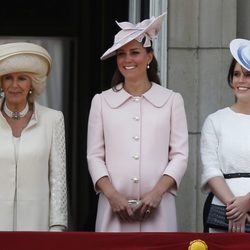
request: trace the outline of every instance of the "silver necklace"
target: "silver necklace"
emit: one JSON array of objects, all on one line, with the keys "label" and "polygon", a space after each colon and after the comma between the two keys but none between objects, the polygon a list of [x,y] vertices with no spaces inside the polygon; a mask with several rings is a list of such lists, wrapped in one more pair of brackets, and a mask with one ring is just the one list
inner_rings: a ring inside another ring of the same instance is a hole
[{"label": "silver necklace", "polygon": [[28,112],[29,110],[29,106],[27,101],[25,108],[20,112],[12,112],[7,106],[6,102],[4,102],[4,106],[3,109],[7,116],[11,118],[16,120],[20,119],[20,118],[25,116]]}]

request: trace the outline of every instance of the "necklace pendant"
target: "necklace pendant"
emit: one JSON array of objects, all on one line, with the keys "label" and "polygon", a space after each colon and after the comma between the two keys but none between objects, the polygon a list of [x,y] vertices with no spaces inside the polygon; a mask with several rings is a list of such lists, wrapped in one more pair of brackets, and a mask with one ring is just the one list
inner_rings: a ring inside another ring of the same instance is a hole
[{"label": "necklace pendant", "polygon": [[12,112],[12,118],[16,120],[20,119],[20,115],[19,112]]},{"label": "necklace pendant", "polygon": [[27,101],[25,108],[20,112],[15,111],[13,112],[10,110],[9,109],[7,106],[6,102],[4,102],[4,105],[3,110],[7,116],[15,120],[18,120],[26,115],[29,111],[29,105]]}]

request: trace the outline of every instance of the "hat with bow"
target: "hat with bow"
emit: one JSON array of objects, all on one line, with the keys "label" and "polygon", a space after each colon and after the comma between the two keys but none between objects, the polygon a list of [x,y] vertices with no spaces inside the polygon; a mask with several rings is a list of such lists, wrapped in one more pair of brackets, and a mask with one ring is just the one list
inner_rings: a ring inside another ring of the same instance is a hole
[{"label": "hat with bow", "polygon": [[145,38],[145,41],[143,45],[145,47],[150,47],[151,45],[151,41],[155,38],[159,31],[164,17],[166,14],[166,12],[161,15],[157,17],[151,17],[150,19],[146,19],[139,23],[135,24],[128,22],[117,22],[116,20],[117,25],[122,29],[115,35],[114,42],[114,43],[111,48],[110,48],[101,56],[101,60],[104,60],[114,55],[115,55],[116,50],[120,48],[131,41],[135,39],[140,42]]}]

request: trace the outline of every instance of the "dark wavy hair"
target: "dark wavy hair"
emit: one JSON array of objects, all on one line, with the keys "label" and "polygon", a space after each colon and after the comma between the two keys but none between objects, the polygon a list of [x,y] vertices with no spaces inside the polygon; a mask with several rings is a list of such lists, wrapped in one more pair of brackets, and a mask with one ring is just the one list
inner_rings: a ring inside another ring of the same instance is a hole
[{"label": "dark wavy hair", "polygon": [[[153,55],[153,57],[149,65],[149,67],[147,70],[147,74],[149,81],[154,82],[157,84],[161,85],[160,79],[158,75],[158,63],[154,55],[154,52],[152,46],[152,42],[150,47],[145,47],[147,53],[152,53]],[[121,83],[124,83],[124,77],[120,72],[117,66],[116,69],[113,75],[111,82],[111,86],[114,91],[118,91],[121,89],[117,89],[117,85]],[[143,39],[142,44],[144,44],[144,40]]]},{"label": "dark wavy hair", "polygon": [[233,77],[235,66],[237,62],[233,57],[232,60],[230,64],[230,65],[228,72],[227,79],[228,85],[231,87],[229,88],[233,88],[232,83]]}]

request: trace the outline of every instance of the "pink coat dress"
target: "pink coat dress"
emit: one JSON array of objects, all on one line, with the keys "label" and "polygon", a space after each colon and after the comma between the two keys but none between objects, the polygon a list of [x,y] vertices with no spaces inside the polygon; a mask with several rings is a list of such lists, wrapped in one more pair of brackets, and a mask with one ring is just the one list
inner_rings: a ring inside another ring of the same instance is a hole
[{"label": "pink coat dress", "polygon": [[[117,92],[110,89],[94,96],[91,106],[89,117],[87,155],[89,171],[96,189],[96,183],[101,177],[108,176],[114,187],[120,192],[126,195],[127,199],[139,199],[145,193],[150,191],[156,184],[163,175],[169,175],[177,182],[177,189],[186,170],[188,157],[188,135],[186,119],[183,100],[180,94],[174,92],[154,83],[153,82],[151,89],[139,97],[132,96],[123,89]],[[114,214],[106,197],[101,192],[99,197],[96,224],[96,231],[101,232],[173,232],[177,231],[177,225],[175,201],[176,190],[173,189],[163,195],[160,205],[148,219],[142,222],[133,222],[128,223],[120,222],[116,214]],[[100,190],[96,190],[98,194]]]}]

